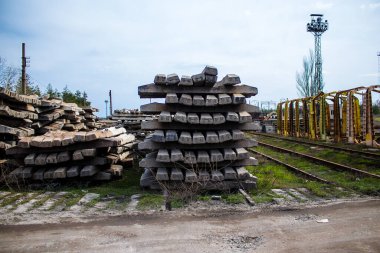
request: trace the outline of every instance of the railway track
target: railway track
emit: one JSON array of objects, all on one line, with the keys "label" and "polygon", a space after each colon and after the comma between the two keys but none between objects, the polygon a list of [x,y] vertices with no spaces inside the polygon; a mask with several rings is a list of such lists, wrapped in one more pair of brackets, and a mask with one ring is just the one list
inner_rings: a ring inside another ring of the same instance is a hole
[{"label": "railway track", "polygon": [[250,151],[275,162],[284,166],[290,170],[294,172],[300,176],[304,178],[312,180],[317,181],[328,184],[334,184],[334,183],[317,176],[313,174],[307,172],[301,169],[287,163],[281,161],[275,158],[258,151],[253,149],[250,149]]},{"label": "railway track", "polygon": [[[258,140],[258,144],[278,151],[295,155],[329,167],[335,170],[346,171],[353,173],[356,175],[366,177],[370,177],[380,179],[380,175],[378,175],[365,171],[345,165],[333,162],[323,159],[309,155],[301,153],[291,150],[276,146],[266,143],[259,141]],[[306,177],[312,177],[316,180],[321,181],[320,178],[317,177],[313,175],[291,165],[287,164],[267,155],[263,154],[260,154],[270,159],[284,165],[288,168],[299,173],[301,173]],[[260,153],[259,151],[253,150],[253,152]],[[290,168],[293,167],[295,168]],[[309,174],[311,175],[306,175]]]},{"label": "railway track", "polygon": [[359,150],[355,150],[347,148],[335,146],[330,145],[321,143],[308,141],[304,140],[294,139],[286,137],[283,137],[279,135],[274,134],[270,134],[255,132],[254,134],[256,135],[263,136],[271,138],[279,139],[297,143],[306,144],[316,146],[333,149],[335,150],[342,151],[363,156],[374,158],[377,160],[380,160],[380,153],[375,153],[364,151]]}]

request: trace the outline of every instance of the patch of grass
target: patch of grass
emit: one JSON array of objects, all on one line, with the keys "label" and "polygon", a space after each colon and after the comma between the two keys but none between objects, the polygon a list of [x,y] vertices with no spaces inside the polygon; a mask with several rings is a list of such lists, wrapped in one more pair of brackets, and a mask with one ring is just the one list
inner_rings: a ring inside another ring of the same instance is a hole
[{"label": "patch of grass", "polygon": [[50,194],[48,194],[44,197],[38,200],[34,203],[33,204],[31,208],[30,207],[30,211],[31,209],[35,209],[40,207],[48,200],[53,196],[54,196],[54,193]]},{"label": "patch of grass", "polygon": [[224,194],[223,193],[222,198],[226,203],[231,204],[238,204],[245,203],[245,198],[242,194],[236,193],[231,193],[229,194]]},{"label": "patch of grass", "polygon": [[209,195],[199,195],[198,197],[197,195],[197,200],[200,201],[202,201],[207,202],[211,200],[211,196]]},{"label": "patch of grass", "polygon": [[159,209],[164,203],[164,196],[161,194],[156,194],[146,193],[144,194],[143,194],[139,201],[137,205],[137,209],[142,210]]},{"label": "patch of grass", "polygon": [[85,204],[85,207],[89,208],[93,207],[99,202],[99,198],[96,198],[94,199],[89,202]]},{"label": "patch of grass", "polygon": [[12,196],[8,197],[5,199],[4,200],[0,205],[0,207],[4,207],[8,205],[12,204],[18,200],[19,199],[25,196],[28,193],[17,193]]},{"label": "patch of grass", "polygon": [[15,203],[11,210],[15,210],[18,206],[22,205],[28,202],[38,195],[38,193],[32,193],[28,198],[27,196],[26,198],[27,194],[23,195],[26,197],[18,203]]},{"label": "patch of grass", "polygon": [[256,194],[252,195],[252,199],[253,199],[255,203],[259,204],[262,203],[266,203],[273,202],[273,200],[274,196],[268,192],[257,192]]}]

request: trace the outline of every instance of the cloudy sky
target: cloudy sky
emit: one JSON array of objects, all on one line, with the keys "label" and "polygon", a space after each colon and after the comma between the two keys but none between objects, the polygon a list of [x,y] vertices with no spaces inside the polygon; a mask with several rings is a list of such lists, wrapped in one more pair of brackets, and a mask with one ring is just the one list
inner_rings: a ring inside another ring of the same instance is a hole
[{"label": "cloudy sky", "polygon": [[86,90],[93,105],[101,109],[100,115],[104,115],[104,100],[108,98],[108,89],[113,91],[114,108],[137,108],[148,101],[138,99],[137,86],[152,82],[156,73],[198,74],[206,64],[218,67],[220,78],[228,73],[239,74],[243,83],[256,86],[260,93],[253,99],[263,101],[297,97],[295,77],[296,71],[301,69],[302,59],[315,44],[312,34],[305,32],[310,13],[322,13],[329,22],[329,30],[322,36],[322,50],[325,86],[325,92],[362,85],[376,84],[378,64],[377,53],[380,49],[380,1],[348,1],[305,1],[199,0],[187,1],[163,0],[115,1],[80,0],[66,1],[50,0],[42,1],[0,0],[0,56],[6,58],[7,62],[15,66],[20,66],[21,43],[25,42],[31,63],[27,71],[35,82],[44,90],[49,83],[61,90],[66,84],[72,90]]}]

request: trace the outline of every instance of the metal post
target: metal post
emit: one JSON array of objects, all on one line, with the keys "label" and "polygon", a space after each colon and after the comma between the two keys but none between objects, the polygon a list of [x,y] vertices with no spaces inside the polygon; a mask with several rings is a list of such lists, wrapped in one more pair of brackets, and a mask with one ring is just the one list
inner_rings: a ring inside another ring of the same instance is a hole
[{"label": "metal post", "polygon": [[22,91],[21,89],[22,94],[26,94],[26,65],[25,48],[25,43],[22,43],[22,78],[21,82],[22,80],[21,86],[22,84]]}]

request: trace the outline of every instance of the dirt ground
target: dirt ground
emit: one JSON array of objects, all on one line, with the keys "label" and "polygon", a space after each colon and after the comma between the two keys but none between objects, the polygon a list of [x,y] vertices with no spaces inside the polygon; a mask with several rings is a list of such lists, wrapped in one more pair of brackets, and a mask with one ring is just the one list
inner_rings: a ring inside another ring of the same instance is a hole
[{"label": "dirt ground", "polygon": [[[241,211],[237,212],[209,211],[201,211],[191,214],[181,215],[176,212],[163,212],[151,214],[129,215],[93,219],[89,218],[88,222],[74,223],[66,222],[58,224],[0,225],[0,252],[138,252],[293,252],[380,252],[380,199],[369,200],[342,201],[322,206],[269,208],[251,212]],[[318,223],[322,219],[328,219],[328,223]]]}]

